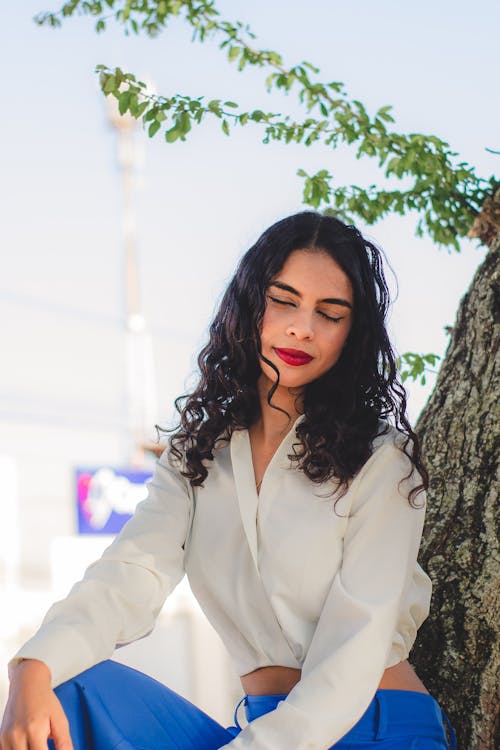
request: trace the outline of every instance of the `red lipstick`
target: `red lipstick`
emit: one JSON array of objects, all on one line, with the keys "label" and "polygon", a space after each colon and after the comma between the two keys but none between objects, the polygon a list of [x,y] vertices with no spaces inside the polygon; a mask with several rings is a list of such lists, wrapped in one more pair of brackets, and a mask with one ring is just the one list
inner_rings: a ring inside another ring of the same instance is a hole
[{"label": "red lipstick", "polygon": [[305,352],[300,350],[285,348],[274,348],[274,350],[279,357],[287,364],[294,366],[304,365],[312,361],[313,357]]}]

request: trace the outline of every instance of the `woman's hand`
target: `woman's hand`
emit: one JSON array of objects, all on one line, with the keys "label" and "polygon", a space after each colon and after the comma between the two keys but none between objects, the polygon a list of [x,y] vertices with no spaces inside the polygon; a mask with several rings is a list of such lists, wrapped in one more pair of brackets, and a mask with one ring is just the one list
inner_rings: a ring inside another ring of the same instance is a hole
[{"label": "woman's hand", "polygon": [[0,750],[47,750],[47,739],[53,739],[56,750],[73,750],[67,719],[59,701],[51,687],[51,676],[49,668],[42,662],[31,658],[22,661],[11,670],[9,695],[0,730]]}]

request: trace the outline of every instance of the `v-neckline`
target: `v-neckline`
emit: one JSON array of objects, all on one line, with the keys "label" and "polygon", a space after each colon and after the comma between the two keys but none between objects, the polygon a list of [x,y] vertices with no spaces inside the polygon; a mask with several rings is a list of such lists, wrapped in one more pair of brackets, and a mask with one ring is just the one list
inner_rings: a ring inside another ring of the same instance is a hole
[{"label": "v-neckline", "polygon": [[242,522],[255,566],[258,570],[257,514],[259,502],[262,498],[270,476],[275,466],[282,458],[284,453],[288,454],[290,449],[289,444],[295,438],[296,428],[305,415],[299,415],[276,449],[269,462],[263,475],[260,488],[260,493],[257,492],[250,439],[248,429],[237,430],[232,433],[230,443],[230,453],[238,501]]}]

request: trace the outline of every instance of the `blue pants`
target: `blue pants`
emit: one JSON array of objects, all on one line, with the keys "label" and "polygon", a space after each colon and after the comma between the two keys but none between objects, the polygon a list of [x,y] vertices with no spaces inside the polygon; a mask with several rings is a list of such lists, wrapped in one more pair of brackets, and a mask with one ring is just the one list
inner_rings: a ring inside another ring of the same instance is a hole
[{"label": "blue pants", "polygon": [[[235,711],[235,726],[226,729],[188,701],[158,682],[140,672],[112,661],[105,661],[62,684],[55,690],[69,721],[74,750],[216,750],[227,743],[241,731]],[[454,733],[448,719],[433,696],[417,692],[396,690],[377,690],[375,697],[360,720],[334,747],[340,750],[442,750],[456,747]],[[275,708],[285,695],[267,696],[244,696],[243,701],[248,722]],[[448,746],[443,720],[447,722],[452,742]],[[53,743],[49,740],[49,748],[53,749]]]}]

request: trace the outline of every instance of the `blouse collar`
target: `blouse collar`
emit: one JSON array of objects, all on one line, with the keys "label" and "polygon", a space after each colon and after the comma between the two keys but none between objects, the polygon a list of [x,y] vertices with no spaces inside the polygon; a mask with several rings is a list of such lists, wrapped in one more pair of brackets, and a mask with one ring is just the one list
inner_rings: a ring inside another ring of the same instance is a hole
[{"label": "blouse collar", "polygon": [[[259,497],[255,484],[255,480],[249,434],[247,428],[233,431],[230,441],[230,453],[239,506],[242,522],[255,566],[258,569],[257,509],[258,511]],[[288,458],[292,445],[296,438],[296,427],[304,418],[303,414],[297,417],[289,431],[282,440],[271,459],[265,471],[260,490],[260,499],[273,484],[272,474],[278,467],[287,468],[290,462]]]}]

